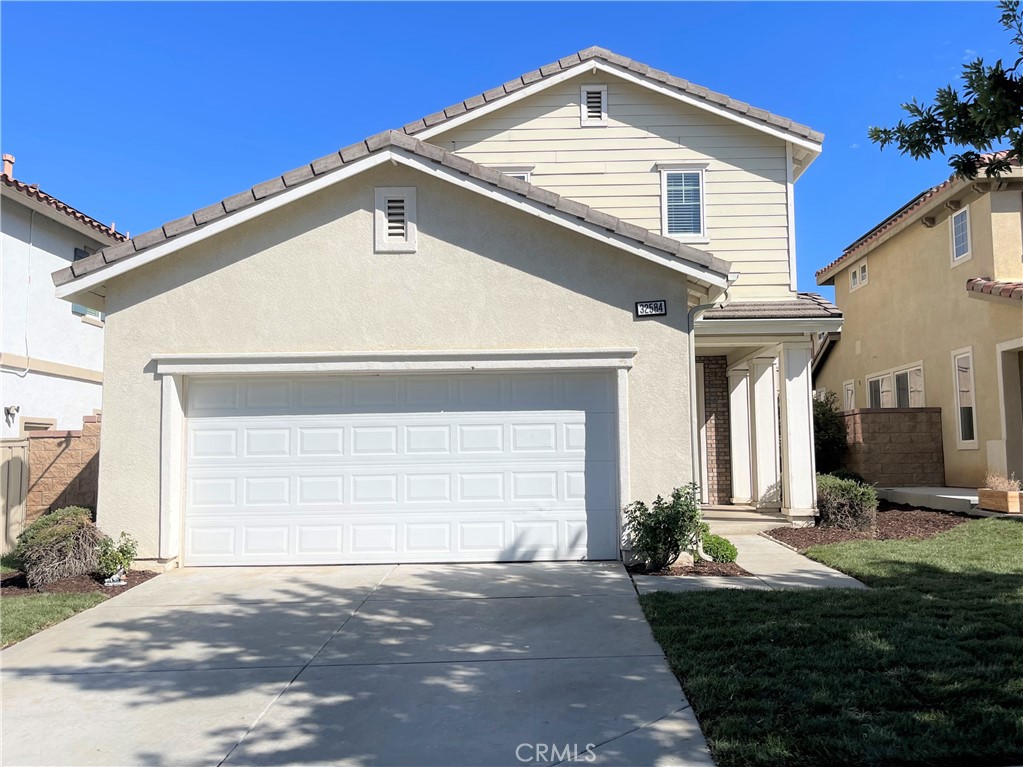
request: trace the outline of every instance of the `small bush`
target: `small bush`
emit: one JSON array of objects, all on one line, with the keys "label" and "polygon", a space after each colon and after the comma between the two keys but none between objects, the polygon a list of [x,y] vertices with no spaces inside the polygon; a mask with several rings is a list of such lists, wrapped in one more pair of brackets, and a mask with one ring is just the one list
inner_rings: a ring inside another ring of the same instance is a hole
[{"label": "small bush", "polygon": [[840,468],[826,473],[832,476],[841,479],[850,480],[865,485],[871,484],[866,481],[864,477],[855,472],[845,468]]},{"label": "small bush", "polygon": [[99,553],[98,548],[105,537],[93,524],[91,510],[79,507],[67,507],[42,516],[26,528],[19,537],[15,550],[15,558],[23,571],[30,586],[38,588],[61,578],[92,574],[96,570]]},{"label": "small bush", "polygon": [[873,486],[859,483],[849,479],[842,479],[829,475],[817,474],[817,490],[818,496],[817,507],[820,526],[853,531],[872,531],[876,528],[877,496]]},{"label": "small bush", "polygon": [[97,567],[96,574],[105,579],[111,577],[120,570],[128,571],[132,564],[137,553],[137,540],[122,532],[117,544],[110,537],[104,537],[99,546]]},{"label": "small bush", "polygon": [[659,571],[674,562],[682,552],[694,546],[700,532],[701,519],[696,485],[692,483],[682,488],[675,488],[667,501],[659,495],[650,507],[640,500],[625,507],[626,530],[631,540],[632,551],[646,564],[648,570]]},{"label": "small bush", "polygon": [[821,395],[813,399],[813,417],[815,448],[815,458],[818,471],[829,472],[839,468],[843,457],[848,449],[846,424],[838,404],[838,397],[834,392],[826,391]]},{"label": "small bush", "polygon": [[1023,490],[1023,482],[1015,478],[1015,474],[1008,476],[1002,473],[994,472],[988,472],[985,477],[985,488],[996,491],[1018,492]]},{"label": "small bush", "polygon": [[723,537],[712,534],[704,534],[702,541],[703,552],[715,562],[728,563],[735,562],[738,554],[736,547],[730,541]]}]

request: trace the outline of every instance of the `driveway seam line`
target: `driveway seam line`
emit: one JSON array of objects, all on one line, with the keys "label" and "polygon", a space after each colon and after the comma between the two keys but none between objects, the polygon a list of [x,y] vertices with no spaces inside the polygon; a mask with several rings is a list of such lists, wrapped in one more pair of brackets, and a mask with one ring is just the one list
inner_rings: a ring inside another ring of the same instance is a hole
[{"label": "driveway seam line", "polygon": [[[639,731],[681,712],[692,708],[691,704],[687,704],[658,718],[637,726],[625,732],[619,734],[597,744],[593,744],[594,749],[602,748],[603,746],[629,735]],[[565,759],[551,764],[547,767],[557,767],[566,763]]]},{"label": "driveway seam line", "polygon": [[380,579],[373,588],[359,604],[342,622],[338,627],[321,645],[317,650],[273,698],[267,704],[237,741],[217,764],[217,767],[221,767],[257,726],[269,711],[290,688],[301,674],[308,668],[317,655],[321,652],[332,639],[337,636],[365,603],[369,597],[394,571],[400,565],[393,565]]}]

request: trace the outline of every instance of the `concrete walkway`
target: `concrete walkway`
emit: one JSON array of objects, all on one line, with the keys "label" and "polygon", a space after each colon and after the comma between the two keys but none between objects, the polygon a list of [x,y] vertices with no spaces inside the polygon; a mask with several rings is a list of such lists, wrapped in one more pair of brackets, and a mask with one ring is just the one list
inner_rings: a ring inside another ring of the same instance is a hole
[{"label": "concrete walkway", "polygon": [[866,589],[865,585],[852,577],[814,561],[784,546],[757,535],[736,535],[729,538],[738,550],[737,563],[755,577],[721,577],[699,576],[666,577],[658,576],[632,576],[640,594],[656,591],[687,591],[717,589],[744,589],[765,590],[795,588],[837,588]]},{"label": "concrete walkway", "polygon": [[165,574],[2,651],[2,765],[247,765],[326,764],[352,767],[571,764],[570,755],[587,764],[714,766],[701,730],[639,607],[631,580],[620,563],[185,569]]}]

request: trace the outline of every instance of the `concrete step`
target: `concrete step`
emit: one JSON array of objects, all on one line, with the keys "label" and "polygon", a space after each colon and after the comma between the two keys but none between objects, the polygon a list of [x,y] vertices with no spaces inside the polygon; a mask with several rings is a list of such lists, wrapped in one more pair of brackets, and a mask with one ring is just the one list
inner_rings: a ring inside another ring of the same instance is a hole
[{"label": "concrete step", "polygon": [[709,526],[712,533],[726,537],[737,535],[755,535],[760,532],[789,525],[788,519],[780,514],[767,512],[747,507],[718,507],[703,509],[703,519]]}]

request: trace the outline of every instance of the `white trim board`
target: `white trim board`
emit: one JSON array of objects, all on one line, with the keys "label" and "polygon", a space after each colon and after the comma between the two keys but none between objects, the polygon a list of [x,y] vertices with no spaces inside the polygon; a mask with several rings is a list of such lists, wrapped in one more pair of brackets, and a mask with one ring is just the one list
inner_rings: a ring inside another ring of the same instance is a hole
[{"label": "white trim board", "polygon": [[586,60],[558,74],[538,80],[494,101],[428,128],[415,132],[415,138],[426,139],[442,134],[457,127],[580,75],[603,72],[694,107],[800,147],[811,153],[811,159],[800,170],[800,175],[822,151],[821,144],[806,138],[801,138],[791,133],[739,115],[668,86],[657,83],[623,68],[597,60]]},{"label": "white trim board", "polygon": [[264,199],[201,227],[153,246],[135,255],[129,256],[57,287],[55,293],[58,298],[72,298],[113,278],[253,219],[259,216],[389,161],[409,167],[504,203],[516,209],[533,215],[668,268],[704,284],[724,288],[727,282],[727,275],[716,272],[709,268],[643,245],[636,241],[491,184],[465,175],[453,169],[400,148],[392,146],[273,196]]},{"label": "white trim board", "polygon": [[157,375],[211,375],[325,373],[364,374],[418,372],[440,373],[486,371],[601,369],[630,369],[638,351],[634,349],[575,349],[528,351],[505,350],[418,352],[374,352],[340,353],[333,352],[242,354],[155,354],[150,358],[155,361]]}]

